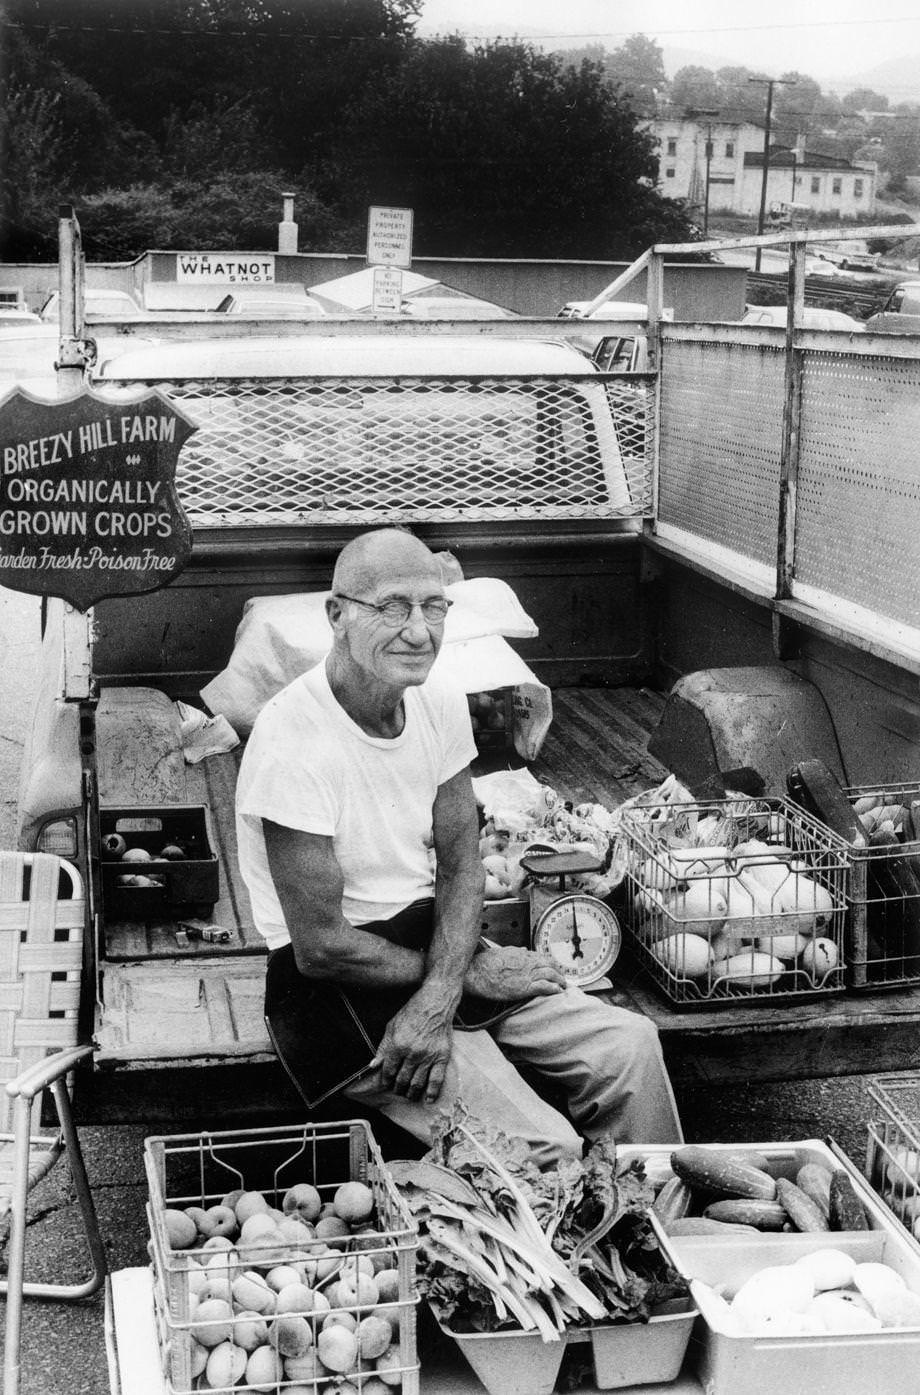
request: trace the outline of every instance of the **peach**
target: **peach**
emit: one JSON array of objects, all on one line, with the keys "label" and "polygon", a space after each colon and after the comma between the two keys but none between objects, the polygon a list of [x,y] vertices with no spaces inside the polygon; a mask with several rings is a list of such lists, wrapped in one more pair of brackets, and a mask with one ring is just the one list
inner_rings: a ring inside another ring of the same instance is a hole
[{"label": "peach", "polygon": [[356,1336],[340,1324],[333,1324],[320,1331],[317,1340],[317,1351],[320,1359],[327,1368],[338,1374],[346,1374],[352,1371],[356,1366],[358,1349]]},{"label": "peach", "polygon": [[386,1269],[376,1273],[375,1277],[378,1290],[378,1301],[384,1303],[398,1300],[399,1294],[399,1276],[396,1269]]},{"label": "peach", "polygon": [[234,1208],[237,1221],[240,1225],[249,1217],[258,1211],[267,1212],[269,1208],[264,1196],[260,1191],[244,1191],[237,1201]]},{"label": "peach", "polygon": [[350,1331],[354,1332],[358,1325],[356,1317],[350,1313],[344,1312],[330,1312],[325,1315],[322,1325],[323,1329],[336,1324],[342,1325]]},{"label": "peach", "polygon": [[208,1385],[214,1389],[224,1389],[235,1384],[244,1373],[247,1363],[247,1353],[228,1340],[221,1343],[213,1348],[207,1360],[205,1375]]},{"label": "peach", "polygon": [[283,1288],[293,1285],[302,1285],[303,1271],[301,1266],[296,1267],[290,1264],[280,1264],[269,1270],[265,1275],[266,1281],[272,1289],[279,1293]]},{"label": "peach", "polygon": [[376,1360],[375,1367],[377,1376],[387,1386],[392,1387],[402,1385],[402,1364],[398,1347],[393,1345]]},{"label": "peach", "polygon": [[293,1314],[284,1314],[275,1318],[270,1327],[270,1339],[272,1346],[285,1358],[304,1356],[314,1344],[310,1325],[304,1317]]},{"label": "peach", "polygon": [[270,1345],[259,1345],[249,1356],[245,1368],[244,1384],[254,1390],[262,1392],[275,1392],[285,1373],[281,1357]]},{"label": "peach", "polygon": [[234,1279],[231,1286],[234,1300],[241,1308],[262,1313],[275,1311],[275,1293],[268,1285],[263,1276],[248,1269]]},{"label": "peach", "polygon": [[234,1321],[232,1338],[236,1345],[250,1353],[268,1341],[268,1325],[263,1315],[253,1310],[244,1310],[239,1311]]},{"label": "peach", "polygon": [[323,1205],[320,1194],[315,1187],[307,1183],[299,1183],[288,1189],[282,1200],[282,1210],[285,1215],[295,1215],[303,1221],[311,1222],[317,1219],[320,1215]]},{"label": "peach", "polygon": [[374,1211],[374,1199],[372,1190],[362,1182],[352,1181],[343,1184],[337,1188],[333,1198],[333,1205],[335,1214],[350,1225],[366,1221]]},{"label": "peach", "polygon": [[215,1348],[220,1342],[229,1341],[231,1335],[233,1312],[231,1304],[219,1298],[209,1298],[200,1303],[197,1310],[194,1335],[200,1344],[209,1348]]},{"label": "peach", "polygon": [[372,1315],[362,1319],[358,1324],[356,1332],[359,1355],[362,1361],[370,1361],[382,1356],[392,1343],[392,1330],[389,1323],[379,1317]]},{"label": "peach", "polygon": [[166,1230],[170,1250],[182,1250],[191,1248],[196,1242],[198,1235],[198,1230],[194,1219],[190,1218],[186,1211],[167,1207],[162,1214]]}]

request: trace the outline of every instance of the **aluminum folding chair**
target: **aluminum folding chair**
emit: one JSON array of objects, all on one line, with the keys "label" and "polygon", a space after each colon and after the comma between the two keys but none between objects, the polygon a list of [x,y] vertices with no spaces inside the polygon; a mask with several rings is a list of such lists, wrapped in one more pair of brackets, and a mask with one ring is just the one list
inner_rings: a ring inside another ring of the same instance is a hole
[{"label": "aluminum folding chair", "polygon": [[[107,1265],[82,1152],[71,1111],[66,1078],[78,1062],[92,1053],[92,1046],[78,1044],[78,1018],[85,912],[82,880],[76,868],[55,855],[0,851],[0,1083],[6,1086],[0,1093],[0,1218],[10,1217],[7,1278],[0,1286],[6,1297],[4,1395],[19,1395],[23,1297],[76,1301],[94,1294],[103,1284]],[[70,1284],[25,1282],[24,1271],[28,1193],[66,1152],[87,1238],[92,1271],[86,1281]],[[50,1089],[57,1116],[57,1132],[39,1133],[42,1094]]]}]

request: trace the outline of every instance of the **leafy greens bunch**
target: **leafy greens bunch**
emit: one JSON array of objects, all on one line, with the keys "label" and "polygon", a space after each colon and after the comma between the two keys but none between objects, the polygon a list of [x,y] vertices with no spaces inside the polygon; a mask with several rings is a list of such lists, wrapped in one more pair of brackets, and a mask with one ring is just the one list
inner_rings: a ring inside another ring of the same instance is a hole
[{"label": "leafy greens bunch", "polygon": [[685,1285],[663,1255],[646,1212],[654,1197],[640,1161],[618,1167],[614,1148],[606,1142],[595,1143],[583,1161],[569,1159],[544,1172],[533,1162],[525,1142],[485,1128],[460,1108],[441,1116],[433,1131],[433,1147],[422,1160],[389,1163],[395,1181],[419,1225],[420,1287],[440,1320],[455,1331],[538,1330],[545,1341],[558,1340],[567,1326],[593,1322],[646,1322],[657,1304],[686,1293]]}]

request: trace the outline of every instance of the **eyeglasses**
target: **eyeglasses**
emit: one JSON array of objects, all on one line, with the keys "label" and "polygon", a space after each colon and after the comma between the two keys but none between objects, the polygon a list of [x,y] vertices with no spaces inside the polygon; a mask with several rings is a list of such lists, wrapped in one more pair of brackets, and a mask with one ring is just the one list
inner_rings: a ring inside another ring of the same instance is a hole
[{"label": "eyeglasses", "polygon": [[374,611],[379,615],[385,625],[392,628],[399,628],[408,622],[417,604],[425,621],[431,625],[440,625],[444,623],[449,609],[453,602],[446,598],[433,598],[420,602],[412,602],[405,598],[393,598],[381,604],[370,603],[343,593],[336,593],[336,599],[349,601]]}]

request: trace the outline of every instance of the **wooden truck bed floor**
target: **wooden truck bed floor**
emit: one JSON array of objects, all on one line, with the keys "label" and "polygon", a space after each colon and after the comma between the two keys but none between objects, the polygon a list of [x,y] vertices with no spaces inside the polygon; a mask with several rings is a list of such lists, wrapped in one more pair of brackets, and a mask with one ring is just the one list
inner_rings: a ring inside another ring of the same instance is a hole
[{"label": "wooden truck bed floor", "polygon": [[[159,1089],[154,1077],[179,1071],[190,1080],[198,1066],[226,1067],[228,1081],[243,1082],[240,1073],[280,1077],[262,1019],[263,943],[254,928],[237,864],[232,807],[239,753],[208,758],[188,772],[200,785],[198,801],[210,804],[220,863],[221,895],[212,919],[234,931],[226,947],[192,941],[183,949],[176,941],[177,925],[108,925],[101,969],[105,1006],[97,1036],[100,1048],[92,1075],[105,1079],[93,1090],[93,1117],[127,1110],[136,1091],[148,1098]],[[683,1009],[669,1004],[624,953],[615,967],[612,1000],[645,1013],[656,1022],[675,1083],[792,1079],[908,1068],[917,1065],[920,992],[913,989],[771,1003],[758,1002]],[[573,802],[596,801],[610,808],[662,781],[667,772],[647,754],[646,743],[665,698],[646,689],[572,689],[554,691],[554,721],[531,773]]]}]

